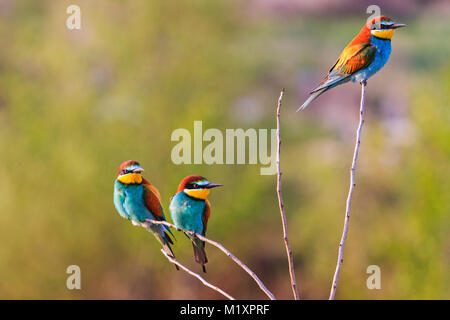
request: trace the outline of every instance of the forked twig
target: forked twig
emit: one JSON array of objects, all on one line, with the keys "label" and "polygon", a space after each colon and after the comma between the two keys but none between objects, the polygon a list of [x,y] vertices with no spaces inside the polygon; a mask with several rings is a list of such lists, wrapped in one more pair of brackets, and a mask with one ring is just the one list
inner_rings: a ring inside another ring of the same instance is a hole
[{"label": "forked twig", "polygon": [[280,129],[280,117],[281,105],[284,94],[284,90],[283,88],[278,99],[277,112],[277,140],[278,142],[276,164],[277,162],[277,192],[281,218],[282,222],[283,232],[283,238],[285,245],[288,259],[289,269],[290,276],[292,289],[295,300],[299,300],[300,298],[298,291],[295,275],[295,273],[292,250],[289,243],[286,215],[285,216],[284,206],[281,193],[281,180],[280,157],[281,146]]},{"label": "forked twig", "polygon": [[275,296],[270,292],[255,273],[249,268],[240,260],[229,251],[223,247],[220,243],[209,239],[200,234],[198,234],[192,231],[184,229],[179,229],[174,225],[166,221],[159,221],[148,219],[145,221],[155,224],[165,225],[171,228],[177,229],[197,237],[201,240],[207,242],[221,250],[223,252],[252,277],[264,293],[272,300],[276,300]]},{"label": "forked twig", "polygon": [[183,270],[189,274],[195,277],[201,281],[204,285],[218,292],[230,300],[235,300],[233,297],[221,289],[216,286],[215,286],[208,282],[202,277],[198,274],[192,271],[180,263],[175,259],[174,258],[169,256],[162,248],[161,251],[168,260],[172,263],[176,265]]},{"label": "forked twig", "polygon": [[360,145],[361,141],[361,133],[364,122],[364,102],[366,81],[363,82],[361,82],[361,93],[360,112],[360,116],[359,125],[357,131],[356,140],[353,157],[352,166],[350,170],[350,185],[347,199],[346,204],[346,212],[343,231],[339,246],[337,264],[330,293],[329,299],[334,300],[336,292],[340,271],[343,261],[343,257],[344,247],[347,236],[349,226],[350,212],[353,192],[356,185],[355,182],[355,173],[359,150]]}]

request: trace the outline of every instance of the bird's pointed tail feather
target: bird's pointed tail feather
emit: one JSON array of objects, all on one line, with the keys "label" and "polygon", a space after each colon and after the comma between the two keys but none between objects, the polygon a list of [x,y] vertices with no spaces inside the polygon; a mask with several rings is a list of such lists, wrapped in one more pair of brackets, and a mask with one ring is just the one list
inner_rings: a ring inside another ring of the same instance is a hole
[{"label": "bird's pointed tail feather", "polygon": [[330,88],[326,88],[319,91],[317,91],[311,94],[309,98],[298,108],[296,112],[297,112],[304,109],[313,101],[322,94]]},{"label": "bird's pointed tail feather", "polygon": [[[164,239],[162,242],[161,240],[162,246],[164,250],[167,254],[169,256],[173,258],[175,258],[175,256],[171,247],[169,243],[169,241],[172,243],[170,238],[168,237],[167,233],[164,233]],[[176,270],[179,270],[179,268],[176,264],[175,266]],[[168,239],[170,240],[167,240]]]},{"label": "bird's pointed tail feather", "polygon": [[[193,246],[194,256],[196,262],[202,265],[203,272],[206,273],[206,270],[205,265],[208,261],[204,247],[204,245],[205,245],[203,241],[198,240],[198,241],[193,242]],[[201,243],[201,244],[199,243],[200,241]]]},{"label": "bird's pointed tail feather", "polygon": [[[153,233],[153,234],[161,244],[163,248],[167,255],[173,258],[175,258],[175,256],[171,247],[170,244],[173,244],[173,242],[169,235],[165,231],[165,229],[160,226],[155,227],[155,226],[149,223],[145,225],[148,230],[149,231]],[[175,265],[176,269],[179,270],[179,266]]]},{"label": "bird's pointed tail feather", "polygon": [[311,91],[310,96],[297,110],[296,112],[305,109],[308,105],[322,94],[330,89],[347,82],[351,80],[350,76],[347,76],[343,77],[339,77],[331,78],[323,83],[323,84]]}]

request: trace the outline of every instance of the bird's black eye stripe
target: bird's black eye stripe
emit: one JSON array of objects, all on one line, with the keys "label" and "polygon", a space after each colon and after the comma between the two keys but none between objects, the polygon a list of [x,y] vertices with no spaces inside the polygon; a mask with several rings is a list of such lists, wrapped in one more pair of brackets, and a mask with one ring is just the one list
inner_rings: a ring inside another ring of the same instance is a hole
[{"label": "bird's black eye stripe", "polygon": [[372,24],[371,29],[373,30],[377,30],[375,29],[382,30],[389,29],[392,27],[389,25],[384,24],[378,23],[380,24]]},{"label": "bird's black eye stripe", "polygon": [[190,183],[186,185],[186,188],[189,189],[195,189],[199,188],[198,184],[194,183]]}]

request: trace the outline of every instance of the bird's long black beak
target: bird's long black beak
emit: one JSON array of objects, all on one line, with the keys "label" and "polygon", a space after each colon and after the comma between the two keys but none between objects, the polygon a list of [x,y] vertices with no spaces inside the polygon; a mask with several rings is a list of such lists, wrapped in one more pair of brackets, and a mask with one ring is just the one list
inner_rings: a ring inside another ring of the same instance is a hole
[{"label": "bird's long black beak", "polygon": [[392,29],[396,29],[402,27],[407,27],[407,25],[405,24],[399,23],[395,23],[390,26]]},{"label": "bird's long black beak", "polygon": [[214,183],[208,183],[208,184],[204,186],[204,187],[209,189],[217,187],[223,186],[222,184]]}]

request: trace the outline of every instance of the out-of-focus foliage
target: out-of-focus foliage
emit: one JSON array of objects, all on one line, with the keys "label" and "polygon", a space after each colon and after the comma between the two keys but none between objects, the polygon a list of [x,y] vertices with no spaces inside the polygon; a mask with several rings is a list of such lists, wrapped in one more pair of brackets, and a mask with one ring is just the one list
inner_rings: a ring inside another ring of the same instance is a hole
[{"label": "out-of-focus foliage", "polygon": [[[274,1],[169,0],[153,1],[78,1],[82,14],[82,30],[67,30],[65,9],[72,1],[3,1],[0,5],[0,177],[0,298],[205,298],[222,298],[167,262],[152,235],[120,218],[112,204],[113,183],[118,165],[126,159],[138,159],[146,170],[144,175],[160,189],[167,215],[168,202],[182,176],[199,173],[226,186],[211,193],[212,212],[207,236],[217,240],[248,264],[280,299],[291,297],[275,190],[276,176],[259,176],[259,165],[174,165],[170,160],[172,130],[179,128],[193,129],[193,120],[203,120],[203,128],[275,128],[275,106],[281,87],[287,88],[282,113],[282,150],[283,192],[300,291],[303,298],[326,298],[331,284],[343,221],[360,90],[352,83],[328,92],[300,114],[294,111],[366,20],[364,0],[357,7],[344,1],[342,11],[311,3],[304,12],[299,1],[286,1],[278,7]],[[444,1],[427,2],[405,1],[406,11],[382,1],[382,12],[410,25],[394,35],[391,62],[367,84],[367,115],[359,161],[350,228],[337,297],[350,299],[379,298],[450,298],[450,147],[449,114],[450,76],[449,5]],[[239,298],[265,298],[251,279],[220,252],[208,245],[209,258],[207,279]],[[195,270],[201,271],[193,261],[191,244],[178,232],[175,252],[180,261]],[[82,290],[67,290],[65,269],[73,263],[82,267]],[[370,264],[381,267],[382,290],[368,290],[366,269]]]}]

